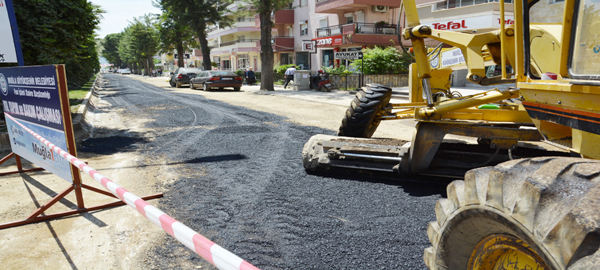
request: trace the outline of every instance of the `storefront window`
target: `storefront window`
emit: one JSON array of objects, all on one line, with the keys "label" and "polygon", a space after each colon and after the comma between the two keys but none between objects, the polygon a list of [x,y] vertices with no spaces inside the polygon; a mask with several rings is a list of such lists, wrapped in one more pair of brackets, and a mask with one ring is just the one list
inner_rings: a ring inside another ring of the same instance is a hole
[{"label": "storefront window", "polygon": [[244,69],[248,67],[249,67],[249,55],[247,54],[238,54],[237,57],[237,69]]},{"label": "storefront window", "polygon": [[296,55],[296,61],[297,69],[306,70],[310,69],[309,64],[309,53],[307,52],[297,52]]},{"label": "storefront window", "polygon": [[222,70],[230,70],[231,68],[230,64],[230,60],[223,60],[222,65]]},{"label": "storefront window", "polygon": [[213,62],[217,64],[217,69],[220,69],[221,68],[221,64],[220,57],[213,57]]},{"label": "storefront window", "polygon": [[333,68],[334,66],[334,54],[333,50],[323,50],[322,53],[322,66]]},{"label": "storefront window", "polygon": [[291,53],[281,53],[280,65],[285,65],[292,64],[293,62],[293,57]]}]

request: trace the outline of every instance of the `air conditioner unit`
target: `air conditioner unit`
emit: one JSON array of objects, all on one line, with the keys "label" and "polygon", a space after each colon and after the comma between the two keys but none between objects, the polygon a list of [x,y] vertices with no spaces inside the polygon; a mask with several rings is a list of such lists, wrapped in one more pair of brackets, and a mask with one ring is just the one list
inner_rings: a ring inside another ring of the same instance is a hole
[{"label": "air conditioner unit", "polygon": [[388,6],[384,6],[374,5],[376,6],[372,6],[373,12],[386,13],[389,11],[389,7]]}]

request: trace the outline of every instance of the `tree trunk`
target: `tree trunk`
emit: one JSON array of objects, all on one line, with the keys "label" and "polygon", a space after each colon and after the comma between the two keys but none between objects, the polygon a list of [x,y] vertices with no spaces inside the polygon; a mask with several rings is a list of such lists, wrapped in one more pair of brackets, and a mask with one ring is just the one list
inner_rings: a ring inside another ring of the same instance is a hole
[{"label": "tree trunk", "polygon": [[274,61],[273,50],[271,42],[272,37],[271,33],[273,25],[271,19],[271,10],[267,7],[271,7],[271,0],[265,0],[263,4],[266,7],[264,11],[260,12],[261,36],[261,82],[260,89],[268,91],[274,91],[274,82],[273,71]]},{"label": "tree trunk", "polygon": [[152,76],[152,72],[151,72],[154,68],[154,63],[153,56],[148,56],[147,63],[148,61],[148,76]]},{"label": "tree trunk", "polygon": [[181,35],[182,35],[180,31],[176,31],[176,49],[178,56],[178,67],[184,67],[184,61],[183,59],[185,51],[184,50],[183,44],[181,39]]},{"label": "tree trunk", "polygon": [[200,29],[196,31],[201,47],[203,62],[202,67],[203,65],[203,70],[211,70],[210,49],[208,45],[208,42],[206,38],[206,32],[205,34],[206,25],[207,24],[204,23],[200,24]]}]

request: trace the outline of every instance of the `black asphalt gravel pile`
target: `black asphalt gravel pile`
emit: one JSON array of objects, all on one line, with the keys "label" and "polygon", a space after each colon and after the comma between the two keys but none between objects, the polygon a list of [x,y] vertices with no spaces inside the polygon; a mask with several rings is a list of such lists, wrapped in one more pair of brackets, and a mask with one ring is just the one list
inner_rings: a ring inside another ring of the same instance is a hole
[{"label": "black asphalt gravel pile", "polygon": [[[192,94],[179,94],[134,80],[108,74],[112,86],[122,93],[102,98],[118,108],[125,108],[123,118],[140,117],[154,119],[146,124],[154,133],[131,144],[148,160],[160,158],[168,169],[183,172],[180,178],[160,187],[165,196],[157,206],[165,212],[223,247],[262,269],[424,269],[423,250],[430,245],[426,233],[428,222],[435,220],[434,203],[445,194],[445,184],[419,183],[403,181],[386,181],[359,177],[327,177],[307,174],[302,166],[301,153],[304,144],[314,134],[335,134],[336,131],[307,126],[294,125],[281,116],[233,106]],[[147,257],[147,267],[155,269],[180,269],[207,265],[204,261],[173,238],[165,234],[164,243],[158,244]]]}]

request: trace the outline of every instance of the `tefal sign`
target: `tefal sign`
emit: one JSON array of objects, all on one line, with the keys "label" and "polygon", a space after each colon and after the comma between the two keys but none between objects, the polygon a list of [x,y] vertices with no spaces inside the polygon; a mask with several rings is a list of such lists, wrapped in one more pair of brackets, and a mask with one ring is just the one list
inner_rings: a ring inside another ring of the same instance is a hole
[{"label": "tefal sign", "polygon": [[[457,31],[470,30],[474,30],[488,28],[499,28],[501,20],[499,15],[484,15],[486,16],[471,17],[469,18],[450,20],[436,22],[424,23],[424,25],[427,25],[436,30],[453,30]],[[514,24],[514,19],[512,15],[505,15],[505,25],[510,25]]]},{"label": "tefal sign", "polygon": [[313,41],[316,41],[316,46],[333,46],[342,45],[343,43],[343,37],[342,35],[338,35],[336,36],[332,36],[328,37],[320,38],[313,39]]}]

